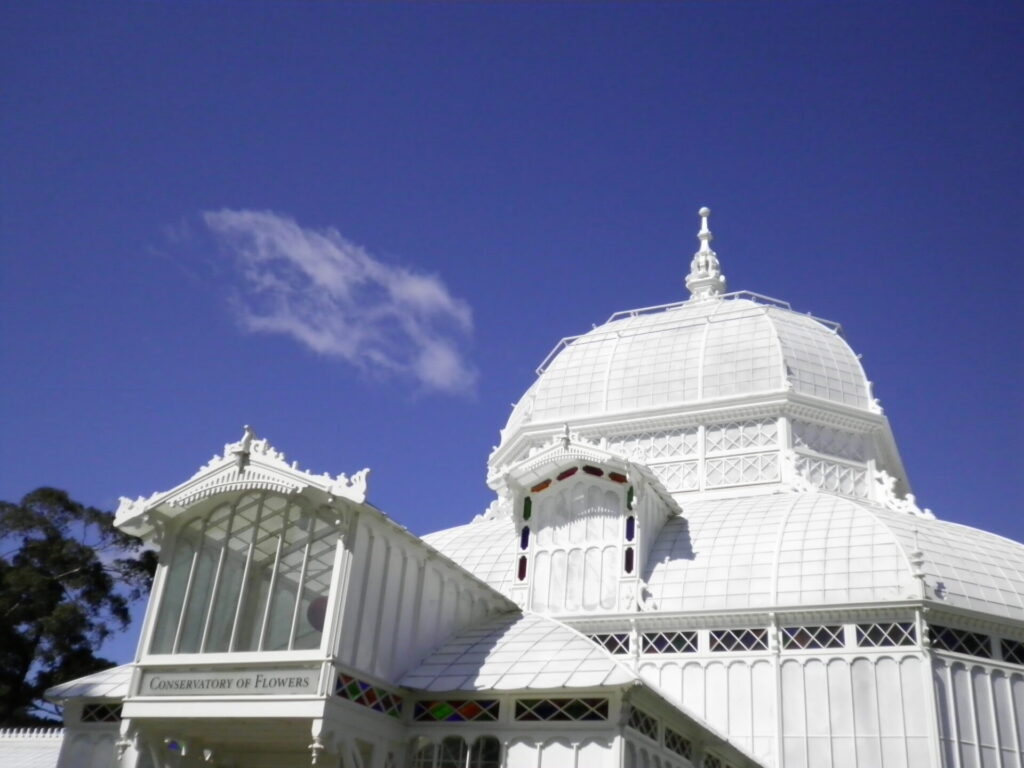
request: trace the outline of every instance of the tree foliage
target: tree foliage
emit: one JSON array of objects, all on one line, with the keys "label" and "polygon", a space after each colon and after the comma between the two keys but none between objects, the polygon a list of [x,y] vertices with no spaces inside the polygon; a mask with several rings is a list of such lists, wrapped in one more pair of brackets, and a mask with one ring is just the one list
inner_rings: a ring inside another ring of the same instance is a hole
[{"label": "tree foliage", "polygon": [[43,487],[29,493],[18,503],[0,502],[0,726],[50,725],[57,710],[41,698],[47,688],[109,667],[113,663],[94,654],[108,636],[128,627],[131,604],[148,593],[156,563],[156,553],[141,548],[138,540],[113,528],[113,514],[73,501],[65,491]]}]

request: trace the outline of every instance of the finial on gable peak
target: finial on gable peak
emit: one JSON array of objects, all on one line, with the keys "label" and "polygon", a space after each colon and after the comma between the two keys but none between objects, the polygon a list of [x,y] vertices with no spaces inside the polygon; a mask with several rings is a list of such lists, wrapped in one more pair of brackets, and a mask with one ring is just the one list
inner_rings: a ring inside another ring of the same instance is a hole
[{"label": "finial on gable peak", "polygon": [[691,294],[691,300],[699,301],[715,297],[725,292],[726,286],[726,279],[722,274],[717,256],[710,246],[713,235],[709,228],[708,221],[711,211],[707,206],[699,208],[698,214],[701,218],[701,226],[698,236],[700,247],[694,255],[685,283]]}]

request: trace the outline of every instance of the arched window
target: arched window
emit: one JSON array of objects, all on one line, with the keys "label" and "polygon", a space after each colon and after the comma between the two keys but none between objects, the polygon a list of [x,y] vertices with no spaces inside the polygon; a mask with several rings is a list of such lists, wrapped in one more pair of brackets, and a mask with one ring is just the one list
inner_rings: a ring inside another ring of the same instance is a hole
[{"label": "arched window", "polygon": [[501,768],[501,745],[498,739],[492,736],[484,736],[477,739],[470,752],[469,768]]},{"label": "arched window", "polygon": [[414,748],[411,763],[411,768],[433,768],[435,745],[428,742]]},{"label": "arched window", "polygon": [[492,736],[479,736],[470,748],[461,736],[447,736],[439,744],[418,742],[419,746],[413,746],[411,768],[501,768],[501,745],[498,739]]},{"label": "arched window", "polygon": [[529,547],[529,543],[530,531],[529,526],[524,526],[521,533],[520,545],[520,549],[526,551]]},{"label": "arched window", "polygon": [[173,538],[173,553],[164,578],[164,589],[151,646],[151,653],[195,653],[314,649],[320,646],[337,537],[333,516],[320,515],[302,500],[270,493],[248,493],[190,520]]},{"label": "arched window", "polygon": [[437,758],[435,768],[465,768],[468,754],[468,748],[466,742],[462,737],[456,736],[450,736],[443,739],[438,749]]}]

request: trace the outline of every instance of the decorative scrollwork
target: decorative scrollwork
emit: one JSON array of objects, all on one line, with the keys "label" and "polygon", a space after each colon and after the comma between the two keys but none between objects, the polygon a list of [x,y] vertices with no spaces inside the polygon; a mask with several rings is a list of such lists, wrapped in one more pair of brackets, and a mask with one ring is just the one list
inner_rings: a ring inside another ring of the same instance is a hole
[{"label": "decorative scrollwork", "polygon": [[896,478],[884,470],[878,470],[875,476],[876,498],[884,507],[893,511],[907,513],[928,519],[936,519],[931,509],[918,507],[914,494],[907,492],[902,499],[897,496],[895,490]]}]

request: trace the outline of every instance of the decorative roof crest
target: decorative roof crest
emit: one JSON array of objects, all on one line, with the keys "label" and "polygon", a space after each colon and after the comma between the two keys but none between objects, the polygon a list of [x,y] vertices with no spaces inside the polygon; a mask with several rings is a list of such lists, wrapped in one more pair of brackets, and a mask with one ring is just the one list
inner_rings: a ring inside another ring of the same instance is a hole
[{"label": "decorative roof crest", "polygon": [[186,507],[204,498],[226,492],[250,490],[267,490],[283,494],[300,493],[309,488],[315,488],[335,498],[343,498],[361,505],[366,499],[370,469],[363,469],[350,476],[340,472],[336,477],[326,473],[315,475],[299,468],[296,462],[286,463],[284,454],[271,446],[268,440],[256,437],[252,428],[246,425],[241,440],[225,445],[223,455],[216,455],[190,478],[171,490],[133,499],[122,497],[115,515],[115,523],[119,525],[134,519],[141,520],[149,530],[154,528],[157,517],[148,513],[158,509],[166,515],[171,507]]},{"label": "decorative roof crest", "polygon": [[876,495],[878,502],[887,509],[898,512],[908,513],[928,519],[936,519],[931,509],[918,507],[914,493],[906,493],[903,499],[896,496],[895,488],[896,478],[884,470],[878,470],[875,475]]},{"label": "decorative roof crest", "polygon": [[708,226],[708,219],[711,212],[707,206],[701,208],[698,212],[701,218],[701,228],[698,234],[700,245],[691,262],[690,271],[686,278],[685,284],[691,295],[691,301],[700,301],[716,297],[725,292],[726,286],[726,280],[720,269],[720,265],[715,252],[710,248],[710,241],[714,238]]}]

